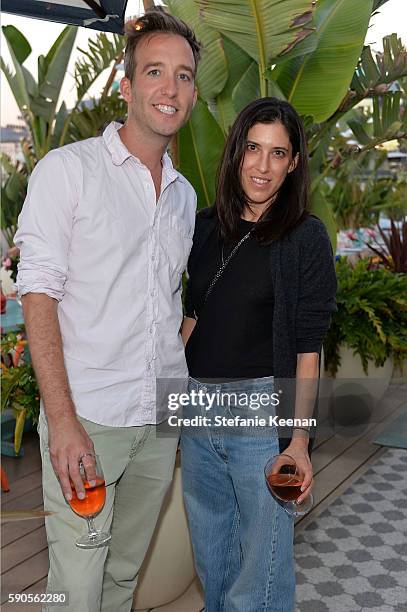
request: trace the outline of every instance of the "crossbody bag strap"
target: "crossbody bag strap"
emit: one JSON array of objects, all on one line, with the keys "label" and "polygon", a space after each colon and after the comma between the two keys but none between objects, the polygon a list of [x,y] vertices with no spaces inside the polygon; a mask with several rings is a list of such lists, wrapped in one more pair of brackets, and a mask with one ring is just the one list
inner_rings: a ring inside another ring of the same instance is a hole
[{"label": "crossbody bag strap", "polygon": [[212,292],[216,284],[222,275],[225,269],[240,247],[249,237],[252,231],[251,229],[237,244],[223,263],[213,278],[208,288],[204,298],[203,304],[205,304],[208,298]]}]

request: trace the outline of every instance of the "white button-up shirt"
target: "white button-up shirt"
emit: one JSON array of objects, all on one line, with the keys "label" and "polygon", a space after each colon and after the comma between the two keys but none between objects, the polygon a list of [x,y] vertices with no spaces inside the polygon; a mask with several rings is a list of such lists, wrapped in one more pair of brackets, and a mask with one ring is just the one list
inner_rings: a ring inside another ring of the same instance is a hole
[{"label": "white button-up shirt", "polygon": [[187,370],[182,341],[179,332],[182,320],[181,279],[191,249],[195,218],[196,194],[186,179],[175,171],[167,154],[163,158],[161,192],[158,201],[150,171],[126,149],[118,133],[121,124],[111,123],[102,136],[71,144],[50,152],[37,165],[30,179],[27,197],[19,219],[15,242],[21,253],[17,282],[20,295],[28,293],[44,293],[57,300],[65,363],[74,403],[79,415],[99,424],[115,426],[133,426],[159,422],[164,417],[156,403],[156,379],[186,378]]}]

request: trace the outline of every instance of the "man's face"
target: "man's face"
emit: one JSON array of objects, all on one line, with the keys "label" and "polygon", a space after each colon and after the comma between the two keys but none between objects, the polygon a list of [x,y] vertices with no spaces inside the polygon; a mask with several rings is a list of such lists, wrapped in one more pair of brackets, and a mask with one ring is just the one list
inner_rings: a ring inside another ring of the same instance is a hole
[{"label": "man's face", "polygon": [[183,37],[171,34],[154,34],[141,40],[135,51],[136,66],[132,84],[126,77],[121,81],[121,90],[129,108],[129,115],[145,133],[168,138],[177,133],[180,128],[186,123],[195,104],[197,95],[194,81],[195,65],[194,58],[190,45]]}]

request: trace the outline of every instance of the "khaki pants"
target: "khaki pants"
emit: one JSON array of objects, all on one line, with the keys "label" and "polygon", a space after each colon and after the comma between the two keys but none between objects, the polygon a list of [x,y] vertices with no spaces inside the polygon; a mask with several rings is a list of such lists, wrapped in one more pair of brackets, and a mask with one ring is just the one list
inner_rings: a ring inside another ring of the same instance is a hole
[{"label": "khaki pants", "polygon": [[[95,520],[97,528],[111,532],[112,536],[108,546],[90,550],[77,548],[74,541],[87,531],[86,521],[73,512],[64,497],[50,461],[47,424],[45,416],[41,414],[39,425],[43,471],[44,508],[56,514],[46,518],[46,526],[50,563],[47,592],[67,591],[69,595],[69,605],[61,608],[66,612],[130,612],[132,605],[133,593],[136,586],[138,573],[153,533],[163,500],[172,478],[178,439],[174,436],[170,437],[159,434],[159,427],[149,425],[145,426],[121,428],[102,426],[84,419],[80,420],[93,442],[103,468],[106,482],[106,504]],[[46,612],[51,612],[56,609],[45,607]]]}]

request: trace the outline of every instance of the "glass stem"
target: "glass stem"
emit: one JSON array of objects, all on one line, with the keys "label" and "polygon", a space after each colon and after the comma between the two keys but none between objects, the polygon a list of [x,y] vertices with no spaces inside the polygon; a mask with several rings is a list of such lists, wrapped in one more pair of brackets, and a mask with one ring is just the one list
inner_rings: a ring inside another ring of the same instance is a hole
[{"label": "glass stem", "polygon": [[98,533],[94,523],[94,517],[86,517],[88,529],[88,533],[89,537],[95,537],[97,534]]}]

